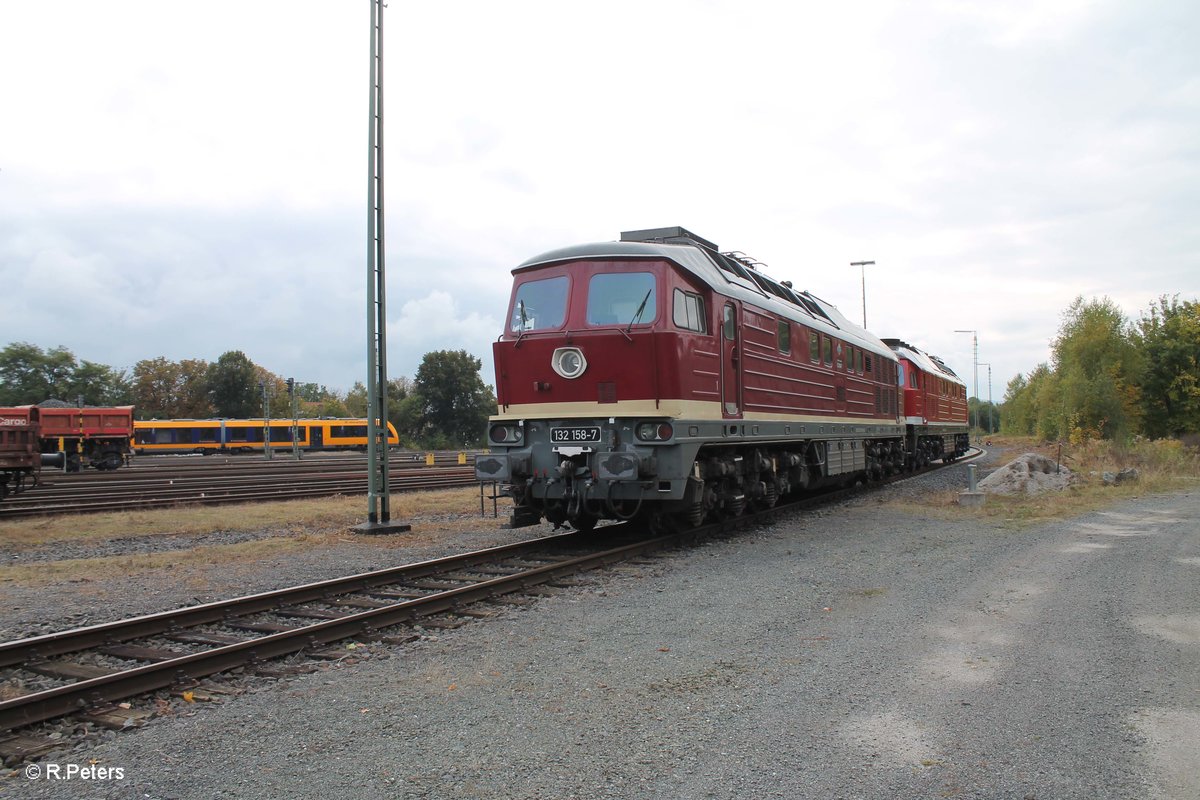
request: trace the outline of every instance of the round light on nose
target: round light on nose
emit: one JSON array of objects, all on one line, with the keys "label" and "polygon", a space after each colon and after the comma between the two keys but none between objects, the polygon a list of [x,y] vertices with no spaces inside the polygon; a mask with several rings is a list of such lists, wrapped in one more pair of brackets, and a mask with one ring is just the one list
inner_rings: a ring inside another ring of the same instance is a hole
[{"label": "round light on nose", "polygon": [[636,426],[635,433],[638,439],[644,441],[665,441],[670,440],[673,434],[673,427],[668,423],[662,423],[644,422]]},{"label": "round light on nose", "polygon": [[502,425],[496,425],[491,428],[490,435],[491,440],[498,443],[515,442],[520,441],[522,435],[519,427]]},{"label": "round light on nose", "polygon": [[586,370],[587,362],[581,350],[576,347],[563,347],[555,350],[552,356],[552,367],[557,374],[568,379],[578,378]]}]

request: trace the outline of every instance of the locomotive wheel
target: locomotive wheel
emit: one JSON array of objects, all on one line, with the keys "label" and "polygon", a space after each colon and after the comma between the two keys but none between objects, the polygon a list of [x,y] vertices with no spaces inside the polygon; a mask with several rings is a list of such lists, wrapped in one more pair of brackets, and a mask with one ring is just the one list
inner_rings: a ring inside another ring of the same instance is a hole
[{"label": "locomotive wheel", "polygon": [[654,535],[665,535],[678,532],[680,529],[680,522],[676,515],[658,511],[646,512],[643,518],[644,523]]},{"label": "locomotive wheel", "polygon": [[741,515],[744,511],[746,506],[745,496],[738,496],[736,497],[730,497],[726,502],[722,510],[721,517],[724,519],[734,518]]},{"label": "locomotive wheel", "polygon": [[578,531],[582,533],[588,533],[594,530],[598,521],[596,517],[589,514],[580,514],[577,518],[570,520],[570,524]]},{"label": "locomotive wheel", "polygon": [[102,455],[100,459],[93,464],[98,470],[107,471],[117,470],[122,464],[122,459],[121,454],[115,451],[108,451]]},{"label": "locomotive wheel", "polygon": [[753,506],[757,509],[769,509],[775,506],[778,500],[779,494],[775,479],[769,478],[763,481],[765,488],[763,495],[754,501]]}]

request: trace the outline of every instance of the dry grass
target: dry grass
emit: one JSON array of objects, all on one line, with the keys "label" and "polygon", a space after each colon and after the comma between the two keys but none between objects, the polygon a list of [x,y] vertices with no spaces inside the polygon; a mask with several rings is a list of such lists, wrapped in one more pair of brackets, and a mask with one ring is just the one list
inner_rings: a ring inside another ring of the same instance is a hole
[{"label": "dry grass", "polygon": [[[296,532],[344,529],[367,520],[367,498],[360,496],[222,506],[199,506],[168,509],[86,515],[33,518],[0,523],[0,546],[30,546],[66,541],[79,542],[154,535],[202,534],[224,531],[278,530]],[[480,522],[478,492],[475,488],[394,494],[389,505],[394,519],[430,519],[444,516],[459,525],[478,527]]]},{"label": "dry grass", "polygon": [[296,538],[276,538],[216,546],[203,546],[185,550],[92,558],[37,562],[0,567],[0,583],[29,584],[45,584],[57,582],[78,582],[113,576],[132,577],[149,572],[170,570],[178,573],[192,567],[207,567],[242,563],[266,559],[287,552],[324,543],[325,536],[304,536]]},{"label": "dry grass", "polygon": [[390,506],[392,519],[412,521],[413,531],[397,536],[354,536],[348,529],[367,520],[366,496],[209,507],[201,506],[135,512],[38,518],[0,523],[0,547],[18,549],[59,544],[100,543],[118,538],[205,534],[242,531],[267,532],[265,537],[235,543],[208,545],[159,552],[40,561],[0,566],[0,585],[40,585],[69,582],[85,583],[98,578],[141,575],[160,571],[185,576],[213,567],[250,566],[299,550],[347,545],[387,550],[434,544],[449,535],[500,528],[507,520],[507,509],[502,507],[498,518],[480,516],[478,489],[470,488],[392,495]]},{"label": "dry grass", "polygon": [[[1013,437],[991,437],[992,446],[1006,448],[1008,457],[1014,458],[1025,452],[1036,452],[1055,460],[1061,455],[1061,463],[1083,478],[1083,482],[1064,491],[1052,491],[1034,495],[1009,495],[989,494],[982,508],[966,508],[958,504],[958,491],[940,492],[919,502],[906,501],[888,505],[898,510],[953,519],[983,518],[996,520],[1022,527],[1043,521],[1068,518],[1110,507],[1119,502],[1148,495],[1169,493],[1196,488],[1200,479],[1200,454],[1185,447],[1178,440],[1141,441],[1128,445],[1118,445],[1103,441],[1091,441],[1079,446],[1062,446]],[[1137,481],[1114,486],[1105,485],[1101,476],[1106,472],[1115,473],[1126,468],[1135,468],[1139,472]]]}]

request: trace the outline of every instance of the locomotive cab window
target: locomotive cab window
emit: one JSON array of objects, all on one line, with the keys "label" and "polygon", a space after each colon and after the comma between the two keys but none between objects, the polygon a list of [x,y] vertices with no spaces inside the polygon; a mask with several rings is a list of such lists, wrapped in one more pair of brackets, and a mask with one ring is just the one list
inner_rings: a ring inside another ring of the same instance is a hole
[{"label": "locomotive cab window", "polygon": [[820,362],[820,352],[819,335],[815,332],[810,331],[809,338],[810,360],[814,362]]},{"label": "locomotive cab window", "polygon": [[587,305],[587,324],[592,325],[619,325],[626,326],[652,323],[657,317],[657,307],[654,274],[637,272],[633,273],[600,273],[592,276],[589,282]]},{"label": "locomotive cab window", "polygon": [[677,328],[702,333],[706,332],[703,298],[699,295],[676,288],[673,295],[673,321]]},{"label": "locomotive cab window", "polygon": [[565,318],[569,281],[565,275],[522,283],[517,290],[510,325],[510,332],[517,333],[558,328],[562,325]]},{"label": "locomotive cab window", "polygon": [[733,341],[737,339],[736,322],[736,310],[732,304],[727,303],[724,307],[723,318],[723,335],[726,340]]},{"label": "locomotive cab window", "polygon": [[831,338],[827,336],[822,336],[823,354],[823,361],[826,366],[833,366],[833,346]]}]

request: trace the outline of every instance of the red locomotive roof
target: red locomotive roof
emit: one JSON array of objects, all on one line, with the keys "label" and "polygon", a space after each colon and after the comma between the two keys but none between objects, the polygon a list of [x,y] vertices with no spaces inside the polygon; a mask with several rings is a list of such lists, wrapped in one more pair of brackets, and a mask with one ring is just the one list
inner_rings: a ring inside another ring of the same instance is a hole
[{"label": "red locomotive roof", "polygon": [[654,260],[671,262],[707,284],[711,289],[759,307],[779,316],[839,338],[862,348],[881,358],[896,361],[896,355],[878,337],[844,317],[836,307],[808,292],[794,290],[789,283],[779,282],[747,266],[745,261],[717,251],[682,229],[660,229],[644,232],[630,232],[622,235],[663,233],[647,240],[591,243],[552,250],[527,260],[512,271],[514,275],[559,263],[600,260]]}]

